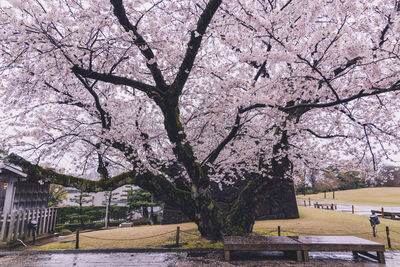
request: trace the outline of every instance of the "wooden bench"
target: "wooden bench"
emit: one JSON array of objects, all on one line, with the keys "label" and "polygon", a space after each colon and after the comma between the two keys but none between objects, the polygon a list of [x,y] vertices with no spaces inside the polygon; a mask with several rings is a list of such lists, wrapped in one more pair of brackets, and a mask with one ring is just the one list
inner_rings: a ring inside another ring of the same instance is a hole
[{"label": "wooden bench", "polygon": [[383,218],[390,215],[391,219],[395,219],[396,216],[400,217],[400,212],[395,212],[385,211],[375,210],[371,210],[371,213],[374,214],[380,214],[382,217]]},{"label": "wooden bench", "polygon": [[315,203],[314,206],[316,208],[322,208],[322,209],[324,208],[333,210],[335,209],[336,211],[337,207],[337,204],[331,203],[333,204],[323,203]]},{"label": "wooden bench", "polygon": [[[384,252],[386,247],[382,244],[352,236],[228,236],[223,239],[224,246],[225,260],[230,262],[230,251],[283,251],[288,252],[290,251],[295,253],[297,261],[309,261],[309,251],[352,251],[355,256],[359,254],[370,257],[381,263],[385,263]],[[376,256],[368,252],[376,252]]]}]

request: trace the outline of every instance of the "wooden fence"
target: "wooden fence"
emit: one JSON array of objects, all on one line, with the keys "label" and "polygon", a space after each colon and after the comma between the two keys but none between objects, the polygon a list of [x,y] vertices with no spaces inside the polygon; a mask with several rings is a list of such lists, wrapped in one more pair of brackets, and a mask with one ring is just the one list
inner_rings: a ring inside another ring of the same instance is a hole
[{"label": "wooden fence", "polygon": [[51,232],[54,232],[56,223],[56,217],[57,211],[53,208],[49,208],[47,209],[25,210],[17,210],[7,214],[1,214],[0,219],[1,235],[0,240],[4,242],[10,243],[18,239],[25,240],[32,235],[29,225],[30,220],[35,220],[38,222],[36,234],[37,236]]}]

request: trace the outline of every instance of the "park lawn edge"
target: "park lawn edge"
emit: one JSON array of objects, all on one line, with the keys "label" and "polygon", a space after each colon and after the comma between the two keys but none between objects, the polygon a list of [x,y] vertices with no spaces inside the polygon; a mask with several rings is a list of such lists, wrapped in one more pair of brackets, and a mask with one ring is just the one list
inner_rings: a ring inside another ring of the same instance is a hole
[{"label": "park lawn edge", "polygon": [[[371,227],[369,221],[369,217],[360,215],[328,210],[315,209],[310,207],[299,207],[300,214],[300,218],[296,219],[282,220],[270,220],[256,221],[253,234],[260,235],[278,235],[277,228],[279,225],[281,230],[281,235],[293,236],[294,235],[335,235],[339,236],[348,235],[363,238],[380,243],[385,244],[387,249],[387,242],[385,229],[387,225],[390,230],[392,250],[400,250],[400,225],[397,221],[386,219],[380,219],[381,223],[377,227],[377,237],[373,237]],[[79,248],[84,249],[109,248],[171,248],[176,247],[176,227],[180,227],[180,248],[186,249],[201,248],[219,249],[223,247],[222,242],[205,242],[201,238],[194,223],[184,223],[182,224],[148,226],[125,228],[117,228],[106,230],[95,231],[81,234]],[[31,250],[68,249],[75,248],[75,234],[64,237],[60,240],[41,246],[27,248]],[[129,236],[136,237],[136,241],[120,240],[119,236],[124,236],[127,240]],[[153,236],[157,237],[149,238],[137,239],[142,237]],[[89,234],[90,238],[84,236]]]},{"label": "park lawn edge", "polygon": [[[373,188],[363,188],[347,190],[342,190],[331,192],[326,192],[326,194],[323,192],[315,194],[305,194],[307,195],[298,194],[296,197],[298,201],[306,201],[307,205],[309,200],[314,201],[312,202],[338,203],[365,205],[378,206],[395,206],[400,207],[400,187],[375,187]],[[333,193],[336,196],[333,199]]]}]

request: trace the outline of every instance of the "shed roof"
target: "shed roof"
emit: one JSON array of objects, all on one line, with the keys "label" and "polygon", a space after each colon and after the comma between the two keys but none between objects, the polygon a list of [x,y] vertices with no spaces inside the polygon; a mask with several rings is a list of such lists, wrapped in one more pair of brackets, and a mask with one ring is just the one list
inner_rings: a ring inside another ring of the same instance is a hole
[{"label": "shed roof", "polygon": [[7,174],[15,177],[16,178],[27,178],[28,176],[27,174],[23,172],[21,168],[15,165],[5,161],[4,160],[0,158],[0,176],[1,178],[2,174]]}]

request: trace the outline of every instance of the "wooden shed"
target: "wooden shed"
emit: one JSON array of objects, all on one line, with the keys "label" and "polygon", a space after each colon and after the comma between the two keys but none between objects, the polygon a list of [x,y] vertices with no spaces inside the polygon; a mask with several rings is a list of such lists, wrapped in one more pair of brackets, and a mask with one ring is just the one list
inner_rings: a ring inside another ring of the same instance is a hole
[{"label": "wooden shed", "polygon": [[37,178],[31,177],[23,172],[21,168],[0,159],[0,211],[2,211],[0,218],[1,235],[0,240],[4,242],[10,243],[18,239],[25,240],[32,234],[29,225],[30,220],[35,220],[38,222],[36,235],[40,235],[55,231],[56,210],[47,207],[49,190],[49,183],[37,182]]}]

